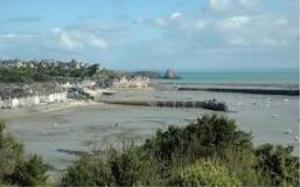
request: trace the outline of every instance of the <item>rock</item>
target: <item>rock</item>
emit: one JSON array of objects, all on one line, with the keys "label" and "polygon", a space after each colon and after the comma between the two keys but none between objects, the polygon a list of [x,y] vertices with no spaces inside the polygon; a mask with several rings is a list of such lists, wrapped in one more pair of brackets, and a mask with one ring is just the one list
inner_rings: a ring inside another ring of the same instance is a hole
[{"label": "rock", "polygon": [[162,78],[169,79],[178,79],[179,78],[176,74],[174,70],[170,69],[168,69],[164,75],[164,77]]}]

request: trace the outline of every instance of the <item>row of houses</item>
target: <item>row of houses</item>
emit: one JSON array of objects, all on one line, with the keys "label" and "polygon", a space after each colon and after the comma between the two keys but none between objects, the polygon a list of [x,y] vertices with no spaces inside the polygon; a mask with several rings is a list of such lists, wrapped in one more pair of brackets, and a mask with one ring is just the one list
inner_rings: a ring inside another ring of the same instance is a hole
[{"label": "row of houses", "polygon": [[0,85],[0,108],[14,108],[18,107],[31,106],[54,103],[63,102],[67,101],[68,94],[67,89],[65,89],[58,85],[54,84],[43,84],[21,85],[2,85],[4,84]]},{"label": "row of houses", "polygon": [[[90,65],[81,61],[72,60],[68,62],[59,61],[52,59],[31,60],[11,59],[0,59],[0,68],[10,68],[14,67],[15,68],[24,68],[26,67],[35,68],[39,67],[44,68],[55,68],[60,67],[64,69],[77,69],[86,68]],[[99,65],[99,69],[102,69],[100,63]]]},{"label": "row of houses", "polygon": [[112,83],[112,87],[115,88],[146,88],[148,87],[150,83],[150,79],[147,77],[138,76],[131,78],[127,78],[124,76],[120,79],[114,79]]}]

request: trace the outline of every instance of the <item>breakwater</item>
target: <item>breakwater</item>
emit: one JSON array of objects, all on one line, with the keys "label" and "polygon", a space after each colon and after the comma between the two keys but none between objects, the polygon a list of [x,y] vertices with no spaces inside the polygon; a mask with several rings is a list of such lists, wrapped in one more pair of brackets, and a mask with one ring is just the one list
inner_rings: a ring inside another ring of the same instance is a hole
[{"label": "breakwater", "polygon": [[210,88],[192,87],[180,87],[176,89],[179,91],[202,91],[221,92],[229,92],[240,93],[257,94],[276,95],[296,96],[299,96],[299,89],[267,89],[243,88]]},{"label": "breakwater", "polygon": [[101,102],[108,104],[125,105],[138,106],[157,107],[162,107],[181,108],[202,108],[217,111],[227,111],[228,109],[227,105],[223,102],[218,102],[214,100],[204,101],[148,101],[130,100],[102,100]]}]

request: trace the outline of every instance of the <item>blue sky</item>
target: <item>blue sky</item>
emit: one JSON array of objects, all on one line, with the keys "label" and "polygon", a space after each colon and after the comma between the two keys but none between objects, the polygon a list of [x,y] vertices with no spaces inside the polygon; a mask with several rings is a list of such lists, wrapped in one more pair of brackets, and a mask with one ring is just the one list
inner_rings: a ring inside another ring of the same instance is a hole
[{"label": "blue sky", "polygon": [[177,69],[226,68],[297,68],[299,53],[298,43],[299,39],[298,0],[163,0],[153,0],[149,1],[139,0],[87,0],[83,1],[65,0],[0,0],[0,58],[9,58],[34,59],[47,58],[65,60],[74,58],[92,63],[100,62],[108,68],[129,69],[162,69],[171,67]]}]

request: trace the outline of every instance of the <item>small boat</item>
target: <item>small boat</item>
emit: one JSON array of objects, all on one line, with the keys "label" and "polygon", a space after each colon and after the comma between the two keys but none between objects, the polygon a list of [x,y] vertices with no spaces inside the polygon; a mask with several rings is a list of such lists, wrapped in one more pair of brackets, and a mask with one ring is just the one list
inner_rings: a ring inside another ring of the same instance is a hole
[{"label": "small boat", "polygon": [[103,91],[102,94],[105,95],[109,96],[110,95],[114,95],[115,93],[115,91],[105,90],[107,91]]},{"label": "small boat", "polygon": [[54,122],[53,127],[58,128],[62,128],[64,126],[61,124],[55,123]]},{"label": "small boat", "polygon": [[292,134],[292,130],[288,129],[287,128],[284,132],[284,134]]},{"label": "small boat", "polygon": [[277,114],[273,114],[269,116],[271,116],[271,118],[278,118],[280,116]]},{"label": "small boat", "polygon": [[191,123],[196,122],[197,118],[187,117],[186,116],[185,121],[186,121]]}]

